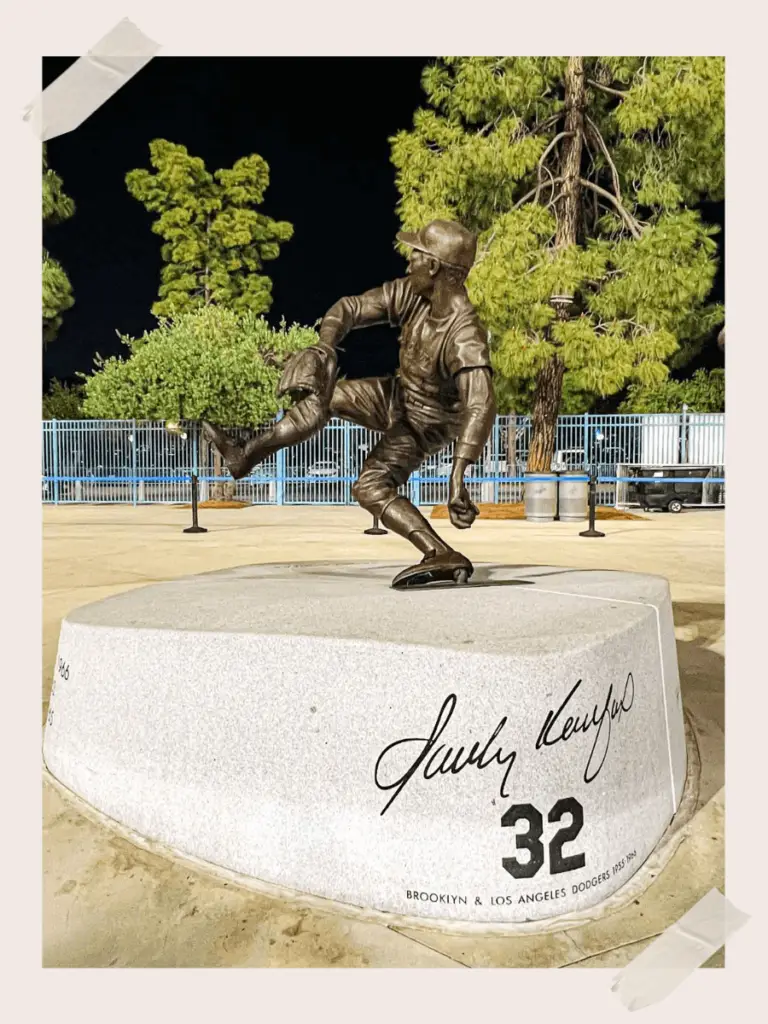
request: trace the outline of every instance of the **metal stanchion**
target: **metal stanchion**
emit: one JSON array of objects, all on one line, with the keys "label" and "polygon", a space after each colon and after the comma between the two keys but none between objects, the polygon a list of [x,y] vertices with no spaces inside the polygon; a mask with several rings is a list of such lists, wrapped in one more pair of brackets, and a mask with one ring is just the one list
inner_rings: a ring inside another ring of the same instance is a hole
[{"label": "metal stanchion", "polygon": [[370,535],[384,535],[388,533],[388,531],[380,527],[378,517],[373,516],[373,525],[369,528],[364,531],[365,534]]},{"label": "metal stanchion", "polygon": [[206,528],[200,527],[198,523],[198,478],[196,473],[191,473],[192,497],[192,526],[184,529],[184,533],[203,533],[208,532]]},{"label": "metal stanchion", "polygon": [[[196,534],[208,532],[206,528],[200,527],[198,523],[198,475],[194,472],[190,472],[191,481],[192,503],[192,526],[184,529],[183,532]],[[179,399],[179,421],[166,421],[165,428],[168,433],[178,436],[183,440],[187,440],[188,436],[182,425],[183,415],[183,394]]]},{"label": "metal stanchion", "polygon": [[581,531],[579,535],[585,537],[604,537],[605,534],[595,529],[596,509],[596,491],[597,477],[593,466],[590,472],[589,487],[589,528],[585,531]]}]

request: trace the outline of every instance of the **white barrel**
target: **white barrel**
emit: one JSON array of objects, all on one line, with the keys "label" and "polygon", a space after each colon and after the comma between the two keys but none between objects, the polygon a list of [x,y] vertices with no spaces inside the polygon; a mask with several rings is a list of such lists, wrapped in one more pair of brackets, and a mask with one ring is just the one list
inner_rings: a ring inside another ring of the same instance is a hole
[{"label": "white barrel", "polygon": [[555,519],[557,508],[557,497],[558,479],[556,474],[550,473],[525,473],[525,495],[524,499],[526,520],[533,522],[550,522]]},{"label": "white barrel", "polygon": [[559,519],[564,522],[580,522],[588,519],[589,479],[586,471],[562,473],[559,480]]}]

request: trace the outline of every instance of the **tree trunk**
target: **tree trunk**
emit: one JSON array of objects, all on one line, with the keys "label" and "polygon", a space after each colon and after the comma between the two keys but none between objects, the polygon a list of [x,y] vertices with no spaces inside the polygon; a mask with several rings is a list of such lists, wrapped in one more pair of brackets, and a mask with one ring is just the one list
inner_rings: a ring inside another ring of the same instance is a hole
[{"label": "tree trunk", "polygon": [[[210,268],[206,258],[206,264],[204,274],[204,304],[206,307],[210,304],[211,298],[209,283],[209,278]],[[206,235],[210,235],[211,227],[211,219],[209,214],[206,219]]]},{"label": "tree trunk", "polygon": [[516,414],[513,409],[509,413],[506,443],[507,476],[514,477],[516,474]]},{"label": "tree trunk", "polygon": [[558,357],[549,361],[538,375],[532,417],[532,436],[527,465],[528,472],[550,472],[555,448],[557,419],[562,391],[562,386],[565,366]]},{"label": "tree trunk", "polygon": [[[222,479],[214,484],[211,495],[212,500],[219,501],[229,501],[233,500],[235,492],[235,484],[231,481]],[[212,446],[213,454],[214,477],[223,478],[225,473],[222,457],[218,450]]]},{"label": "tree trunk", "polygon": [[[565,78],[565,95],[566,113],[564,131],[574,133],[563,140],[563,150],[559,174],[563,179],[562,195],[557,204],[557,225],[555,243],[557,249],[577,244],[579,227],[582,216],[582,200],[579,180],[583,145],[585,93],[584,57],[569,57]],[[527,468],[529,472],[550,472],[555,446],[557,420],[562,392],[564,366],[558,356],[554,356],[540,371],[537,380],[532,419],[533,432]],[[556,306],[558,319],[568,320],[570,304],[561,297]]]}]

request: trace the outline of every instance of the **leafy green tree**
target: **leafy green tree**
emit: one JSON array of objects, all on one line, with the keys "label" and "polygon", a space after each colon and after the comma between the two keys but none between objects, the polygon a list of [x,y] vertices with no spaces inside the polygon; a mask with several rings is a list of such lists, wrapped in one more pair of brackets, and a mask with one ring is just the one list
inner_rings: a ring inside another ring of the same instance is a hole
[{"label": "leafy green tree", "polygon": [[645,387],[636,384],[629,387],[627,397],[619,408],[622,412],[645,413],[678,412],[685,404],[692,413],[722,412],[725,408],[725,374],[723,369],[715,369],[711,371],[700,369],[695,372],[692,377],[684,380],[668,379],[655,386]]},{"label": "leafy green tree", "polygon": [[[74,298],[71,285],[65,272],[58,262],[52,258],[44,246],[42,256],[42,296],[43,340],[46,344],[55,338],[62,323],[61,313],[73,306]],[[47,164],[47,146],[43,144],[42,195],[43,229],[56,225],[69,218],[76,212],[73,200],[64,193],[62,180]]]},{"label": "leafy green tree", "polygon": [[502,407],[515,408],[530,399],[534,427],[528,467],[539,472],[550,468],[566,371],[570,396],[612,396],[632,382],[648,387],[663,382],[674,362],[688,360],[723,319],[722,308],[707,302],[716,270],[715,229],[704,225],[693,207],[704,198],[721,199],[724,185],[724,60],[717,57],[444,57],[424,70],[423,85],[430,106],[415,113],[413,130],[400,132],[390,142],[401,197],[397,208],[405,229],[413,230],[434,217],[457,219],[479,234],[478,260],[468,280],[469,293],[490,331]]},{"label": "leafy green tree", "polygon": [[232,168],[208,172],[202,159],[190,156],[186,147],[161,139],[150,143],[150,162],[155,172],[140,168],[127,173],[126,182],[130,194],[157,216],[151,229],[163,238],[160,295],[151,310],[158,316],[167,316],[214,304],[258,314],[270,310],[272,299],[272,280],[262,272],[264,263],[279,257],[280,245],[294,235],[291,223],[276,221],[253,208],[262,203],[269,181],[269,165],[255,153],[237,160]]},{"label": "leafy green tree", "polygon": [[83,388],[81,384],[70,385],[53,378],[50,383],[48,391],[43,395],[42,404],[42,418],[46,420],[55,419],[64,420],[85,418],[82,407],[83,395]]},{"label": "leafy green tree", "polygon": [[281,406],[275,395],[283,362],[288,355],[317,341],[316,331],[297,325],[272,329],[265,319],[250,312],[240,313],[212,305],[202,309],[161,320],[158,327],[136,339],[121,338],[129,353],[127,359],[96,357],[97,371],[85,379],[84,414],[94,418],[178,419],[181,399],[185,419],[208,419],[229,426],[255,426],[273,417]]}]

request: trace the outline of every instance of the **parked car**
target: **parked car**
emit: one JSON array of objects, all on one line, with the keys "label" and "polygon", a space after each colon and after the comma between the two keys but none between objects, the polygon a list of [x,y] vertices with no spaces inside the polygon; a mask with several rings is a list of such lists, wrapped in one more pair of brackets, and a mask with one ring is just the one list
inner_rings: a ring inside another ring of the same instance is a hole
[{"label": "parked car", "polygon": [[[631,476],[635,475],[650,478],[659,478],[659,483],[643,482],[628,485],[629,501],[637,501],[643,510],[664,511],[680,513],[686,503],[695,505],[703,503],[702,483],[686,483],[682,481],[691,477],[696,477],[708,471],[706,467],[693,467],[686,465],[660,468],[654,467],[633,467],[637,472],[629,471]],[[682,478],[679,484],[674,478]]]},{"label": "parked car", "polygon": [[562,472],[582,469],[585,468],[585,455],[583,447],[581,448],[559,450],[555,452],[551,466],[552,472]]},{"label": "parked car", "polygon": [[[439,456],[437,463],[429,463],[423,466],[420,471],[421,477],[450,477],[453,467],[453,456]],[[466,468],[466,476],[472,475],[476,466],[472,464]]]},{"label": "parked car", "polygon": [[307,471],[307,476],[311,477],[334,478],[340,476],[340,467],[335,461],[329,460],[320,460],[312,463]]}]

